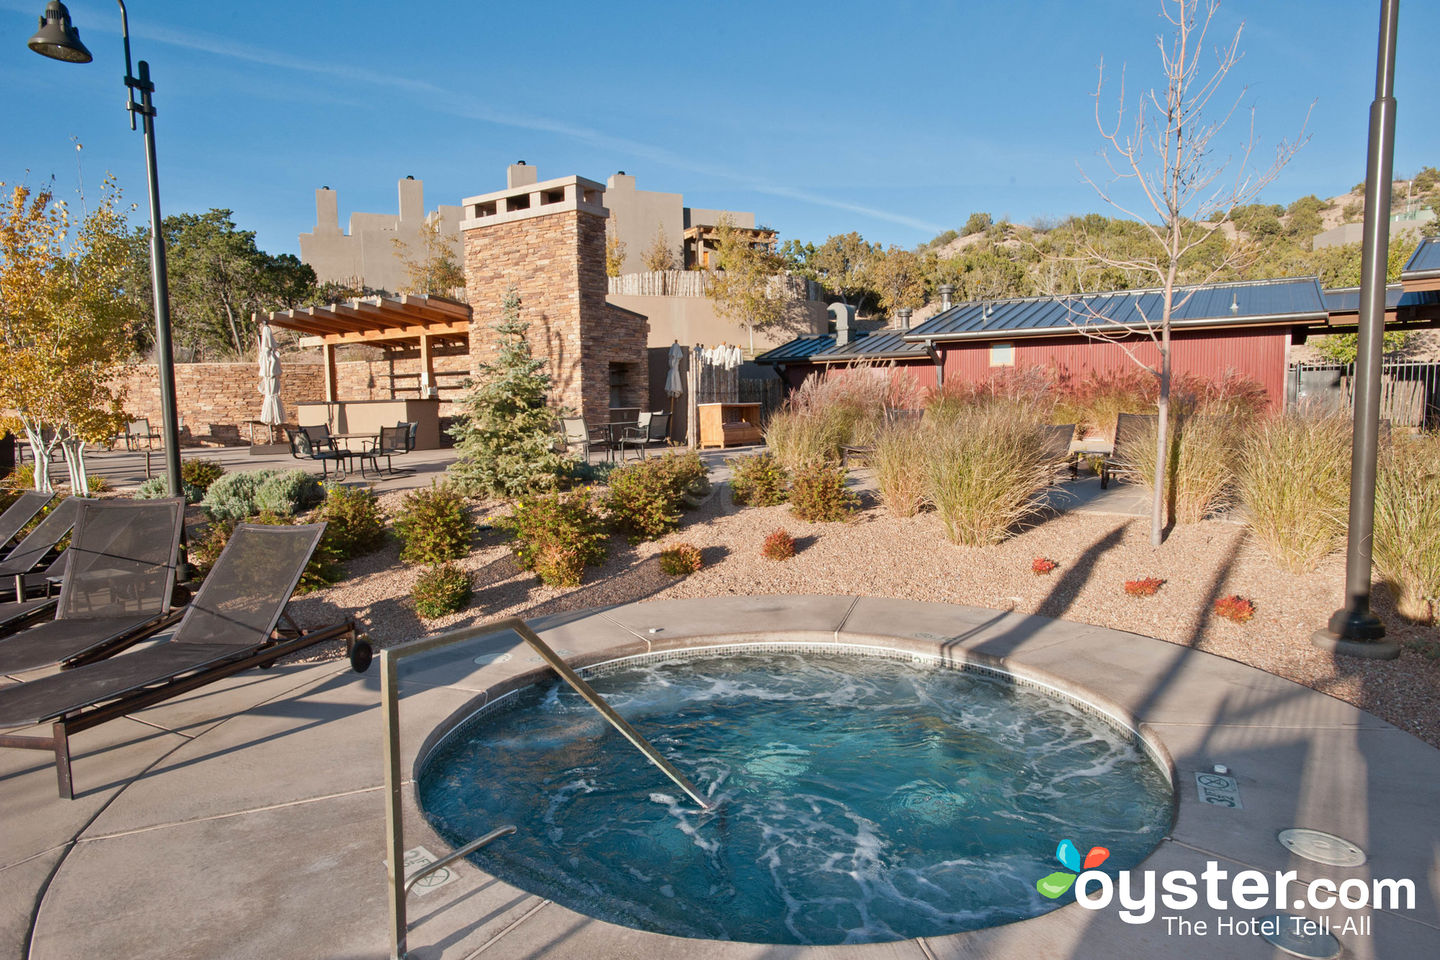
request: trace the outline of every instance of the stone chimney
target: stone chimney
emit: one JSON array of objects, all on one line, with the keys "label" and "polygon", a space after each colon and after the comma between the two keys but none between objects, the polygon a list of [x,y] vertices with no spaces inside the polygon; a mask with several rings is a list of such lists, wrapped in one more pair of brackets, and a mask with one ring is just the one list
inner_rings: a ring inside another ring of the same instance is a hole
[{"label": "stone chimney", "polygon": [[897,321],[899,330],[906,331],[910,329],[913,312],[912,308],[906,307],[902,307],[897,310]]},{"label": "stone chimney", "polygon": [[953,304],[952,299],[956,289],[954,285],[946,283],[940,286],[939,290],[942,299],[941,306],[942,312],[951,309]]},{"label": "stone chimney", "polygon": [[847,346],[852,340],[855,308],[842,302],[836,302],[829,305],[828,310],[830,318],[835,324],[835,346]]},{"label": "stone chimney", "polygon": [[531,185],[538,183],[538,169],[527,165],[523,159],[507,167],[507,190]]}]

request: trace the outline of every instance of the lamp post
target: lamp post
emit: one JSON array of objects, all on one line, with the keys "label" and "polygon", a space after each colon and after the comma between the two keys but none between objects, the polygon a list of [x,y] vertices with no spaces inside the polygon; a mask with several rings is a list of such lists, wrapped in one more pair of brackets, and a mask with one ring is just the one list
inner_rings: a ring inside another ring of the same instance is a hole
[{"label": "lamp post", "polygon": [[1378,450],[1389,221],[1396,112],[1394,74],[1399,0],[1382,0],[1375,97],[1371,105],[1365,190],[1358,343],[1353,410],[1353,441],[1346,571],[1346,605],[1332,616],[1327,626],[1313,633],[1312,643],[1322,649],[1351,656],[1384,659],[1398,657],[1399,645],[1384,639],[1384,626],[1370,608],[1375,497]]},{"label": "lamp post", "polygon": [[[126,68],[124,81],[129,91],[128,111],[132,130],[136,129],[136,113],[142,117],[146,160],[151,226],[151,267],[156,329],[156,354],[162,413],[162,428],[169,497],[182,496],[178,417],[176,403],[165,247],[159,201],[154,129],[155,109],[150,98],[155,87],[150,79],[148,62],[138,62],[139,77],[132,75],[127,11],[123,0],[117,0],[121,12]],[[94,58],[80,39],[63,2],[49,0],[40,21],[39,31],[27,42],[30,49],[52,59],[86,64]]]}]

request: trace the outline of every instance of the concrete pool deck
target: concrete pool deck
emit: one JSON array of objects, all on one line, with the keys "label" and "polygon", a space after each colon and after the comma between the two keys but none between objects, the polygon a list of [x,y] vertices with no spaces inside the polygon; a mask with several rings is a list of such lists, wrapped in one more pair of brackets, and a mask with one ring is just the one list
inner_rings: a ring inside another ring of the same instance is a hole
[{"label": "concrete pool deck", "polygon": [[[46,960],[85,957],[383,958],[388,954],[378,669],[359,677],[341,661],[250,672],[75,736],[76,801],[59,800],[48,753],[0,750],[0,956]],[[1226,870],[1295,871],[1300,879],[1409,878],[1417,891],[1414,910],[1290,911],[1330,919],[1348,958],[1432,957],[1440,943],[1440,751],[1343,702],[1244,665],[1153,639],[1081,624],[976,608],[873,598],[814,596],[761,596],[655,601],[531,620],[546,641],[577,665],[654,650],[757,640],[877,645],[996,666],[1073,693],[1133,723],[1174,765],[1178,817],[1144,867],[1200,873],[1211,860]],[[1033,920],[954,936],[852,947],[797,947],[677,940],[600,922],[514,888],[462,862],[447,883],[410,898],[410,955],[419,958],[517,957],[856,958],[1270,958],[1284,955],[1257,936],[1216,934],[1216,912],[1202,904],[1182,915],[1211,923],[1208,936],[1169,934],[1160,918],[1139,927],[1073,903]],[[541,668],[540,659],[511,633],[405,660],[401,671],[402,765],[407,777],[427,736],[458,711],[479,706],[487,688]],[[1335,833],[1363,847],[1370,859],[1359,867],[1329,867],[1293,856],[1275,837],[1292,825]],[[1239,809],[1200,802],[1195,775],[1226,764],[1239,786]],[[448,851],[420,816],[407,784],[406,848]],[[1369,936],[1339,932],[1346,916],[1370,918]],[[1222,916],[1246,920],[1272,911],[1232,908]]]}]

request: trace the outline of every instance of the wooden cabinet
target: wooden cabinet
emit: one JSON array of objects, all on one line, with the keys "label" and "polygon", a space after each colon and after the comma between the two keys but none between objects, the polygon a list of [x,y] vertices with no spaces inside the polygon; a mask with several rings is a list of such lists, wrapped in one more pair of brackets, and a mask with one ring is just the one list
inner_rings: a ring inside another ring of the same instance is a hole
[{"label": "wooden cabinet", "polygon": [[699,443],[700,448],[735,446],[763,443],[763,434],[760,423],[761,407],[760,403],[704,403],[698,405]]}]

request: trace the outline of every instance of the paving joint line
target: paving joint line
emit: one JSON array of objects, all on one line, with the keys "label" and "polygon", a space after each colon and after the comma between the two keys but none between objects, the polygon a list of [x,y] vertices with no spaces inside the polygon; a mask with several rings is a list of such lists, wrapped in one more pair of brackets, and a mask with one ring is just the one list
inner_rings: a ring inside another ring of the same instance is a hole
[{"label": "paving joint line", "polygon": [[552,902],[548,899],[542,899],[539,903],[503,928],[473,952],[467,956],[466,960],[472,960],[480,955]]},{"label": "paving joint line", "polygon": [[77,837],[75,843],[85,843],[122,838],[185,825],[223,820],[235,817],[306,805],[314,803],[360,795],[384,790],[384,785],[376,785],[342,792],[287,801],[234,811],[186,819],[165,822],[118,832],[91,836]]}]

